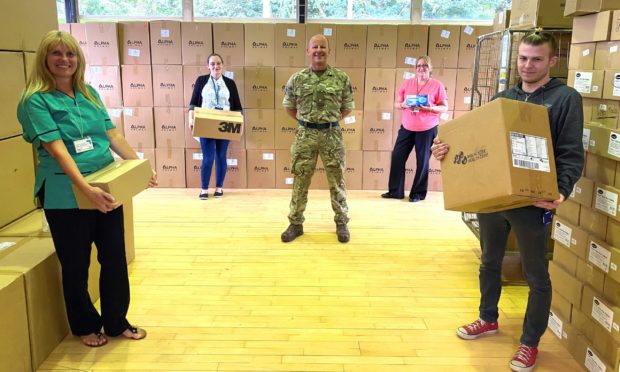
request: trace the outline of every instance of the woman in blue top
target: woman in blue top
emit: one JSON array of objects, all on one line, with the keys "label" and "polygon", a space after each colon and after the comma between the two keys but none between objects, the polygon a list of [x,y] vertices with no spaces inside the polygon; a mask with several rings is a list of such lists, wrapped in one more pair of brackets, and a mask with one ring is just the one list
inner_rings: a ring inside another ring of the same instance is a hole
[{"label": "woman in blue top", "polygon": [[[37,167],[34,194],[43,206],[62,269],[62,281],[68,319],[72,333],[79,336],[85,345],[95,347],[107,344],[107,339],[101,332],[102,327],[108,336],[124,336],[131,339],[140,339],[146,337],[146,331],[131,325],[126,319],[129,303],[129,284],[125,251],[122,206],[109,194],[97,187],[90,186],[83,176],[94,172],[113,162],[110,149],[125,159],[138,159],[137,155],[113,125],[97,92],[84,82],[85,59],[77,41],[67,32],[51,31],[43,39],[38,49],[35,63],[17,110],[17,116],[24,130],[23,138],[35,147],[40,162]],[[100,275],[101,315],[95,310],[87,290],[88,270],[92,243],[97,247],[101,271]],[[79,210],[71,187],[72,182],[96,205],[97,210]],[[149,186],[156,185],[155,172]]]},{"label": "woman in blue top", "polygon": [[[242,111],[241,103],[235,81],[223,75],[223,61],[220,55],[213,53],[208,58],[209,75],[199,76],[195,83],[189,106],[189,127],[193,131],[194,124],[194,108],[199,107],[229,111]],[[202,200],[208,199],[208,189],[214,158],[216,165],[216,187],[213,195],[217,198],[223,196],[223,185],[227,169],[226,153],[228,148],[229,140],[205,138],[200,138],[203,157],[201,169],[201,191],[198,197]]]}]

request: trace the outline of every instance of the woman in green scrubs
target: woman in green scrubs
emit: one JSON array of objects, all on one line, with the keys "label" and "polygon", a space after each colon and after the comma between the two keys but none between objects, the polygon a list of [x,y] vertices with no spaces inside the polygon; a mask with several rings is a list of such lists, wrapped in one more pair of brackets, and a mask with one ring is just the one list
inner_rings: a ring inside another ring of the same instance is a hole
[{"label": "woman in green scrubs", "polygon": [[[43,39],[37,52],[36,61],[17,109],[17,116],[24,130],[23,138],[35,147],[40,162],[37,167],[34,194],[43,206],[62,269],[62,281],[68,318],[72,333],[80,337],[85,345],[95,347],[105,345],[108,339],[101,332],[103,328],[107,336],[123,336],[132,339],[143,339],[146,335],[145,330],[132,326],[126,319],[129,303],[129,282],[125,254],[122,206],[109,194],[97,187],[90,186],[83,177],[113,162],[110,148],[124,159],[138,159],[137,155],[111,121],[97,92],[84,82],[85,59],[77,41],[67,32],[51,31]],[[87,290],[88,271],[92,243],[96,244],[98,260],[101,264],[100,282],[101,314],[94,307]],[[97,210],[79,210],[70,185],[75,184],[96,206]],[[149,186],[157,185],[154,172]]]}]

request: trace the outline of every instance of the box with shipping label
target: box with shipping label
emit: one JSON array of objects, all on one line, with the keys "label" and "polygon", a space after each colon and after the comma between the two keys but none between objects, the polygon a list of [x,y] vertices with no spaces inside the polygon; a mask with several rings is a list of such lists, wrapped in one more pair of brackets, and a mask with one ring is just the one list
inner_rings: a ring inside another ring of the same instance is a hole
[{"label": "box with shipping label", "polygon": [[[314,36],[319,35],[323,35],[328,41],[330,49],[330,53],[328,57],[327,61],[330,66],[336,66],[336,56],[337,52],[336,43],[337,29],[335,24],[307,23],[305,33],[305,41],[304,50],[306,49],[309,43],[310,39]],[[304,66],[310,65],[311,61],[311,57],[306,55],[306,61]]]},{"label": "box with shipping label", "polygon": [[446,68],[458,68],[458,64],[460,44],[460,26],[436,25],[432,25],[429,30],[428,55],[431,59],[433,66],[434,72]]},{"label": "box with shipping label", "polygon": [[572,24],[572,18],[564,18],[565,0],[513,0],[511,9],[510,22],[510,28],[513,29],[525,30],[540,27],[548,29],[552,28],[565,29],[570,29]]},{"label": "box with shipping label", "polygon": [[428,54],[428,42],[429,26],[425,25],[397,25],[397,41],[396,64],[396,68],[414,68],[417,58]]},{"label": "box with shipping label", "polygon": [[601,98],[603,93],[604,74],[606,73],[602,70],[570,70],[568,74],[567,85],[572,87],[580,93],[582,97],[593,98]]},{"label": "box with shipping label", "polygon": [[225,139],[237,141],[241,139],[244,127],[244,120],[243,116],[240,112],[209,109],[199,108],[197,107],[194,114],[195,120],[193,137],[213,138],[218,139]]},{"label": "box with shipping label", "polygon": [[535,201],[544,200],[554,200],[558,198],[558,192],[554,158],[547,109],[543,106],[507,99],[499,98],[471,112],[440,126],[439,135],[441,141],[450,145],[450,151],[442,163],[444,202],[446,209],[473,212],[486,212],[497,211],[530,205]]},{"label": "box with shipping label", "polygon": [[567,248],[576,255],[585,259],[588,255],[586,254],[589,241],[588,238],[588,232],[556,215],[553,220],[551,236],[553,240]]},{"label": "box with shipping label", "polygon": [[301,67],[305,66],[306,46],[306,41],[305,26],[302,24],[279,23],[275,25],[275,66],[292,67]]},{"label": "box with shipping label", "polygon": [[150,38],[149,31],[149,22],[139,21],[135,22],[118,22],[119,42],[121,45],[121,59],[120,61],[121,65],[142,64],[147,65],[151,64]]},{"label": "box with shipping label", "polygon": [[177,21],[168,20],[166,21],[150,21],[150,34],[151,54],[152,64],[157,65],[182,65],[181,25],[181,22]]}]

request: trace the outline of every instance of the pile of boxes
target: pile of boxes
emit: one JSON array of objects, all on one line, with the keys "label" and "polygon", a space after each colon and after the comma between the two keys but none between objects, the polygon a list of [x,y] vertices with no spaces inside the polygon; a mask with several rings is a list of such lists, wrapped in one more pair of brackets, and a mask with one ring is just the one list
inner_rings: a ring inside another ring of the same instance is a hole
[{"label": "pile of boxes", "polygon": [[618,199],[620,192],[620,180],[618,164],[620,157],[617,145],[618,131],[618,106],[620,99],[616,80],[620,73],[620,56],[617,52],[620,36],[617,32],[620,21],[620,1],[599,0],[586,2],[580,1],[567,1],[566,14],[573,17],[573,37],[569,62],[569,82],[584,98],[584,132],[583,141],[586,158],[584,174],[575,186],[571,199],[561,205],[553,222],[554,258],[549,267],[554,292],[549,327],[561,340],[577,361],[590,370],[605,371],[617,371],[620,366],[620,278],[618,271],[620,260],[620,217]]},{"label": "pile of boxes", "polygon": [[[187,125],[187,110],[196,78],[207,73],[207,57],[212,51],[222,55],[227,76],[235,80],[241,96],[245,119],[244,134],[240,141],[230,141],[228,157],[228,171],[224,188],[292,188],[290,149],[298,123],[287,115],[281,104],[285,85],[291,75],[310,64],[305,52],[308,39],[317,33],[328,37],[331,49],[330,64],[343,70],[350,76],[357,108],[341,124],[347,155],[346,181],[349,189],[386,189],[392,148],[399,128],[401,111],[393,108],[395,91],[405,79],[413,76],[416,57],[429,54],[434,66],[433,77],[443,82],[447,89],[450,111],[440,118],[444,122],[469,110],[476,40],[479,35],[490,32],[491,27],[396,25],[256,24],[162,21],[145,22],[96,23],[60,25],[78,39],[86,55],[88,64],[87,79],[100,93],[111,116],[132,146],[155,166],[161,187],[200,187],[200,170],[202,158],[199,142],[191,135]],[[328,189],[325,170],[319,161],[311,188]],[[432,160],[430,190],[441,190],[441,173],[438,162]],[[415,171],[415,160],[413,155],[407,165],[406,187],[410,187]]]}]

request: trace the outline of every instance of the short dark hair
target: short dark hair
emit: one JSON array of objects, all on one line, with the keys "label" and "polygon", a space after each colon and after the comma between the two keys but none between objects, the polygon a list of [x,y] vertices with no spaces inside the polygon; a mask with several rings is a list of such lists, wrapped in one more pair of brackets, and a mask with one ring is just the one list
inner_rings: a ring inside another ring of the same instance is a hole
[{"label": "short dark hair", "polygon": [[551,33],[547,32],[538,29],[528,33],[521,39],[520,43],[525,44],[536,46],[541,45],[548,43],[550,47],[551,51],[551,56],[556,56],[557,54],[558,44],[556,39]]}]

